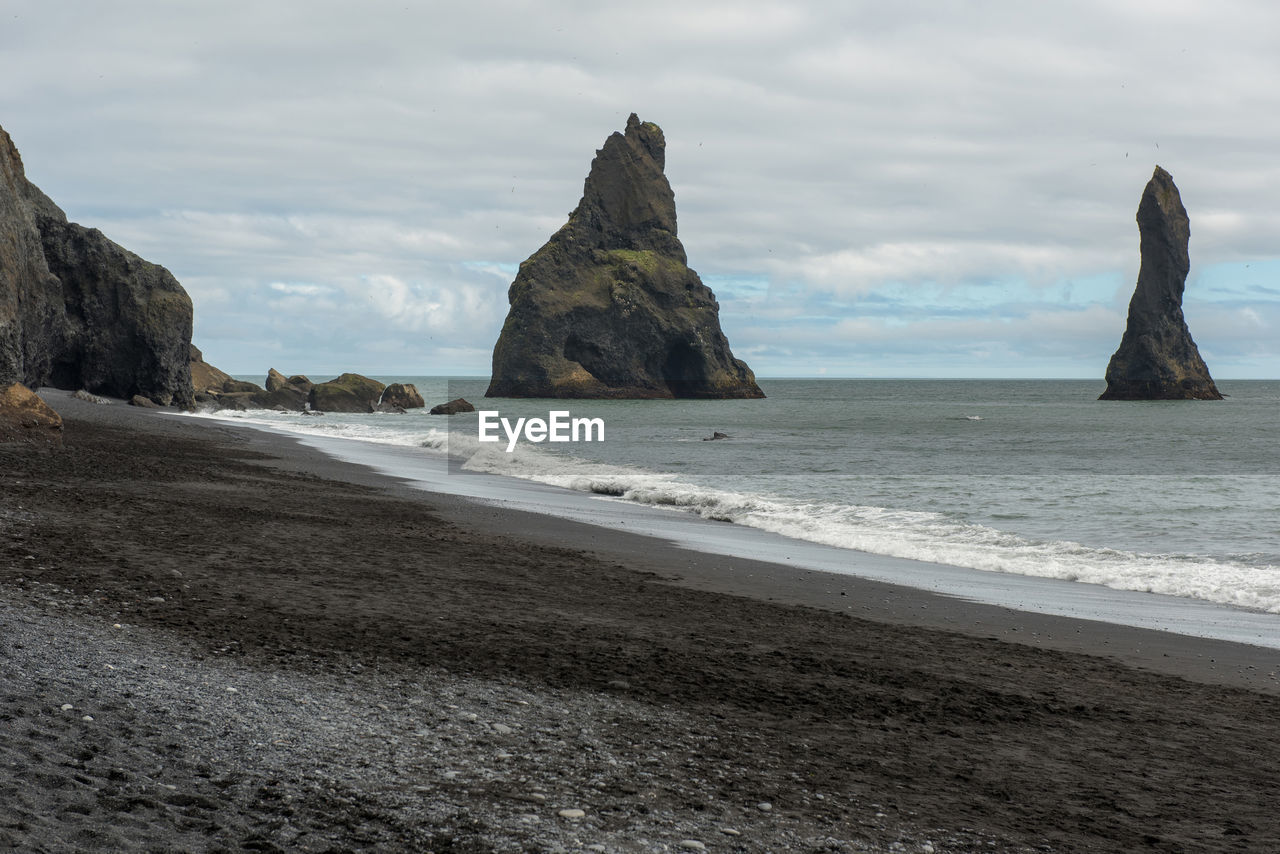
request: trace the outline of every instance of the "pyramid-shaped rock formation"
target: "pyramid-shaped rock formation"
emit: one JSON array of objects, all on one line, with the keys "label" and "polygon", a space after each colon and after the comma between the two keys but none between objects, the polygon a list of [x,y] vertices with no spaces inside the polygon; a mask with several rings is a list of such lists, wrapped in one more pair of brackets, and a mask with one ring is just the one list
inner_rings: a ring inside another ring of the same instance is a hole
[{"label": "pyramid-shaped rock formation", "polygon": [[717,299],[688,266],[685,251],[677,236],[674,194],[664,174],[665,141],[660,127],[631,115],[624,133],[612,133],[593,161],[580,203],[560,230],[522,265],[509,291],[510,310],[494,351],[490,397],[612,398],[763,398],[749,366],[734,357],[719,324]]},{"label": "pyramid-shaped rock formation", "polygon": [[1137,285],[1130,302],[1126,329],[1119,347],[1111,359],[1106,372],[1107,388],[1099,400],[1222,399],[1192,338],[1181,307],[1189,264],[1189,219],[1170,174],[1158,166],[1143,193],[1136,217],[1140,232],[1141,264]]},{"label": "pyramid-shaped rock formation", "polygon": [[128,399],[139,394],[157,403],[191,406],[193,399],[189,360],[193,304],[171,273],[118,246],[98,231],[69,222],[61,209],[26,179],[22,161],[8,134],[0,127],[0,385],[18,381],[30,387],[50,385]]}]

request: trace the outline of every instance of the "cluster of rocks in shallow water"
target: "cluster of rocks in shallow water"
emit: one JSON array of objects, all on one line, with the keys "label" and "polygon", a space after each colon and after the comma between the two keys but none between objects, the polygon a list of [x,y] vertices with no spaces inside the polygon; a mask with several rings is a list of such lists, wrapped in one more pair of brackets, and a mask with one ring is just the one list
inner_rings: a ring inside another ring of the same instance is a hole
[{"label": "cluster of rocks in shallow water", "polygon": [[193,371],[193,375],[206,376],[210,384],[195,390],[197,404],[206,408],[239,410],[262,409],[279,411],[360,413],[379,412],[402,413],[409,409],[425,407],[425,402],[413,384],[394,383],[389,385],[355,373],[345,373],[334,379],[317,383],[302,375],[285,376],[273,368],[268,373],[265,388],[254,383],[235,379],[216,369],[209,372]]},{"label": "cluster of rocks in shallow water", "polygon": [[[425,407],[425,401],[413,383],[394,383],[387,385],[368,377],[353,373],[345,373],[334,379],[316,383],[304,375],[285,376],[273,368],[269,369],[265,388],[252,382],[236,379],[204,361],[202,352],[191,346],[191,368],[197,406],[204,409],[245,411],[259,409],[317,414],[325,412],[346,413],[400,413]],[[461,397],[432,407],[429,414],[446,415],[475,411],[474,406]]]}]

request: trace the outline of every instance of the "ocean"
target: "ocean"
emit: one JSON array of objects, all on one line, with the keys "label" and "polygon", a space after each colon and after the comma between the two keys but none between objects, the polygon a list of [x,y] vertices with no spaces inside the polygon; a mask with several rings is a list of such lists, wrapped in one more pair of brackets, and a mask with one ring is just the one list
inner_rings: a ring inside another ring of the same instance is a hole
[{"label": "ocean", "polygon": [[[1122,590],[1151,592],[1280,614],[1280,453],[1273,426],[1280,411],[1280,381],[1222,381],[1223,402],[1099,402],[1100,381],[762,379],[767,399],[742,401],[567,401],[484,399],[485,379],[378,376],[378,380],[415,383],[429,405],[461,396],[512,421],[566,410],[572,418],[600,418],[604,441],[520,443],[508,454],[506,441],[479,443],[476,415],[381,414],[310,417],[276,412],[220,413],[214,416],[308,435],[399,447],[426,458],[450,454],[460,468],[532,481],[616,502],[646,505],[860,553],[1009,575],[1051,578]],[[717,430],[730,438],[704,442]]]}]

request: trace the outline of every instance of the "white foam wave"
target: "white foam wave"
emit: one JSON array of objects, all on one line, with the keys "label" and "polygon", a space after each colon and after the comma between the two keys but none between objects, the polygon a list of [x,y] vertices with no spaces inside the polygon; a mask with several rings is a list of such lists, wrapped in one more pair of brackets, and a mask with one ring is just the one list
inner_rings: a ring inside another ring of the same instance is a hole
[{"label": "white foam wave", "polygon": [[464,468],[525,479],[642,504],[694,512],[704,518],[754,527],[789,537],[869,553],[983,570],[1097,584],[1117,589],[1161,593],[1280,613],[1280,568],[1217,560],[1198,555],[1154,554],[1086,546],[1072,541],[1038,541],[937,513],[825,502],[810,502],[689,482],[676,475],[587,463],[521,446],[511,455],[462,440],[455,434],[450,452],[467,459]]},{"label": "white foam wave", "polygon": [[428,424],[420,425],[408,422],[405,415],[376,413],[351,416],[327,413],[319,416],[308,416],[301,413],[266,410],[254,410],[242,411],[222,410],[208,413],[196,413],[190,416],[248,424],[294,433],[410,447],[435,447],[442,451],[447,445],[447,432]]},{"label": "white foam wave", "polygon": [[429,427],[411,431],[402,417],[384,427],[367,416],[352,420],[309,418],[288,413],[221,413],[212,416],[317,435],[418,447],[464,460],[464,469],[525,479],[618,500],[694,513],[708,519],[755,527],[788,537],[874,554],[998,572],[1091,583],[1114,588],[1188,597],[1280,614],[1280,568],[1213,559],[1199,555],[1156,554],[1092,547],[1069,541],[1038,541],[937,513],[831,502],[807,501],[689,481],[676,475],[614,465],[596,464],[522,444],[508,454],[502,444],[480,444],[472,434]]}]

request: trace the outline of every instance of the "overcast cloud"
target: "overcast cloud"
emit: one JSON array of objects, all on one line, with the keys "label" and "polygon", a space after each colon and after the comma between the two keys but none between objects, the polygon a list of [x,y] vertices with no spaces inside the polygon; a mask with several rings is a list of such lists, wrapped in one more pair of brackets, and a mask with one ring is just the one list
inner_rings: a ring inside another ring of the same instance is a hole
[{"label": "overcast cloud", "polygon": [[1119,340],[1138,265],[1135,207],[1156,162],[1172,172],[1192,220],[1192,268],[1184,310],[1215,377],[1280,377],[1280,7],[1270,2],[753,2],[539,3],[0,2],[0,121],[22,152],[29,177],[76,219],[176,273],[196,303],[196,341],[213,363],[238,374],[289,373],[486,374],[516,265],[541,245],[577,203],[593,153],[632,111],[663,126],[682,239],[692,265],[720,296],[722,323],[735,351],[761,375],[1100,377]]}]

